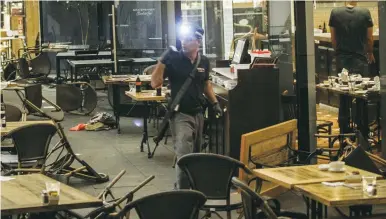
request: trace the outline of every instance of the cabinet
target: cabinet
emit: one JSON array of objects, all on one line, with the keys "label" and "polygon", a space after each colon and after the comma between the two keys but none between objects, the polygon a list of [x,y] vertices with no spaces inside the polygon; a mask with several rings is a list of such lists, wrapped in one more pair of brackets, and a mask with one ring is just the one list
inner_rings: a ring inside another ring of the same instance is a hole
[{"label": "cabinet", "polygon": [[279,68],[272,68],[250,69],[239,70],[236,75],[237,85],[231,91],[217,84],[213,83],[213,88],[219,102],[222,107],[225,111],[224,116],[218,119],[213,116],[213,112],[209,109],[209,115],[210,145],[212,148],[212,152],[217,153],[224,154],[239,160],[240,158],[240,149],[241,135],[279,123],[280,119],[280,103],[279,80]]}]

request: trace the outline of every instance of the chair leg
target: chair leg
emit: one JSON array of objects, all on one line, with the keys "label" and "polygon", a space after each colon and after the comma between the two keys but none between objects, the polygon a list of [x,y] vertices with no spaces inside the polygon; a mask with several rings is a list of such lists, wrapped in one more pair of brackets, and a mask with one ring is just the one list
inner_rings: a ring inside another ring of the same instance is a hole
[{"label": "chair leg", "polygon": [[178,156],[174,155],[172,168],[176,168],[175,167],[177,161],[177,157]]},{"label": "chair leg", "polygon": [[238,219],[242,219],[244,216],[244,210],[242,209],[240,209],[240,213],[239,214]]}]

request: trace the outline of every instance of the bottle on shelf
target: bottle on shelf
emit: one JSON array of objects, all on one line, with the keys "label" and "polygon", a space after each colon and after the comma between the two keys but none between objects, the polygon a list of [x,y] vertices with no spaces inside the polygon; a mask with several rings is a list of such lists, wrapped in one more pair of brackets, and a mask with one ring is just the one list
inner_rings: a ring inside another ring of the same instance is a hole
[{"label": "bottle on shelf", "polygon": [[322,33],[323,31],[323,33],[327,33],[326,22],[324,22],[323,27]]},{"label": "bottle on shelf", "polygon": [[6,127],[6,119],[5,106],[3,96],[3,94],[1,94],[1,111],[0,109],[1,113],[0,111],[1,119],[1,127],[4,128]]},{"label": "bottle on shelf", "polygon": [[139,92],[141,92],[141,87],[142,83],[139,77],[139,74],[136,80],[136,84],[135,82],[136,86],[136,90],[137,94]]}]

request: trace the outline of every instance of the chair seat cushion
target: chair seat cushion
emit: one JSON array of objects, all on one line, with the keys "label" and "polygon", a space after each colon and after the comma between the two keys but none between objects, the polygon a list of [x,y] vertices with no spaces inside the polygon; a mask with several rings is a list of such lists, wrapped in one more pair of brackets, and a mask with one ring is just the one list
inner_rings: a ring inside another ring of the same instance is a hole
[{"label": "chair seat cushion", "polygon": [[[208,210],[212,208],[213,208],[217,210],[225,209],[226,207],[226,200],[218,200],[208,199],[204,205],[205,206],[201,209]],[[230,194],[230,204],[229,208],[232,209],[237,209],[242,207],[242,203],[241,194],[235,192]]]},{"label": "chair seat cushion", "polygon": [[62,110],[58,111],[55,110],[57,109],[47,108],[42,108],[42,111],[49,117],[55,121],[58,122],[62,121],[64,118],[64,112]]},{"label": "chair seat cushion", "polygon": [[[12,168],[17,168],[18,166],[18,155],[6,154],[1,154],[1,161],[2,163],[7,165],[11,167]],[[36,160],[34,161],[29,161],[23,162],[23,167],[26,168],[30,168],[35,165],[37,161]]]},{"label": "chair seat cushion", "polygon": [[17,155],[5,154],[1,154],[1,162],[5,164],[9,164],[7,165],[15,163],[16,165],[18,162],[18,157]]}]

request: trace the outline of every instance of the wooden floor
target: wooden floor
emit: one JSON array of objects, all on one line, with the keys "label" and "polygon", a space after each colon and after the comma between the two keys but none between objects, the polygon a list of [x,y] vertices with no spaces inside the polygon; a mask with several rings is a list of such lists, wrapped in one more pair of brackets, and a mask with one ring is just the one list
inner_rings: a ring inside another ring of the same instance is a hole
[{"label": "wooden floor", "polygon": [[[317,104],[316,108],[317,114],[317,120],[325,120],[333,122],[332,130],[332,134],[337,134],[339,133],[338,114],[338,109],[333,107],[328,106],[323,104]],[[320,147],[327,147],[328,145],[328,143],[326,139],[317,139],[317,146]],[[374,151],[372,152],[378,155],[379,151]],[[336,144],[335,143],[334,147],[338,147],[340,145]]]}]

